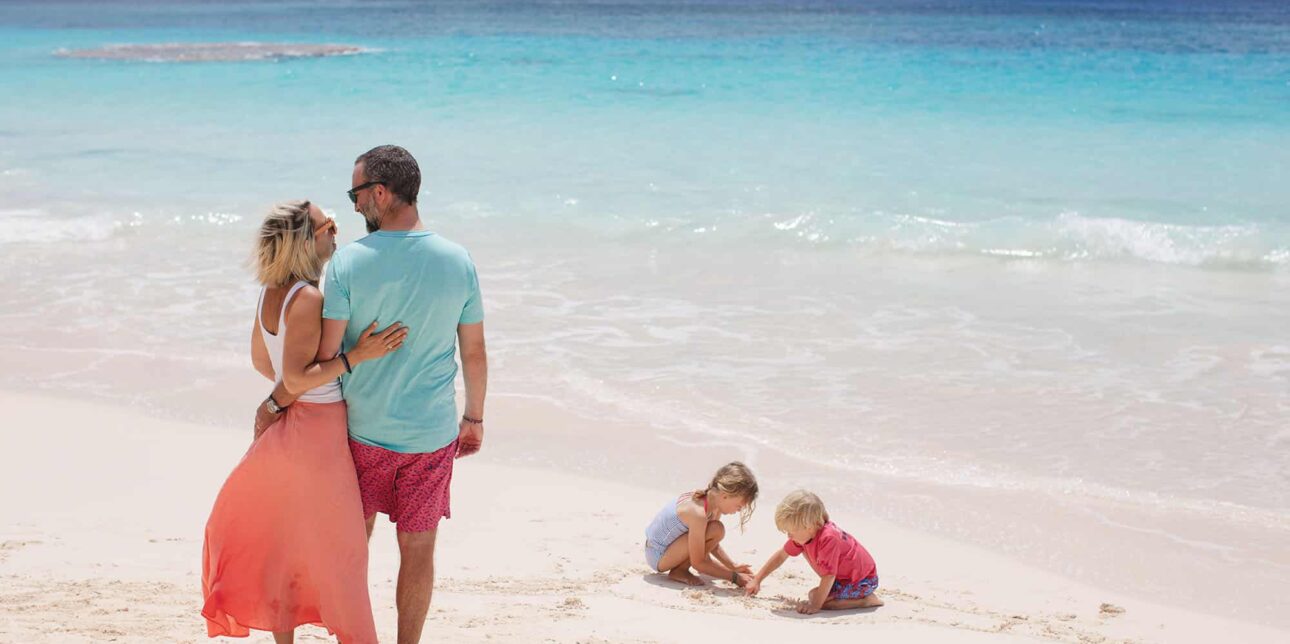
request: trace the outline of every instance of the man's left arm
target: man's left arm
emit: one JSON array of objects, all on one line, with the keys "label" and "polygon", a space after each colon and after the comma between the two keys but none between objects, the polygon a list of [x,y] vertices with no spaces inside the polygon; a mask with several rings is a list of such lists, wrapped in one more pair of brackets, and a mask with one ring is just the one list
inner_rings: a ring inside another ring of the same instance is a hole
[{"label": "man's left arm", "polygon": [[467,456],[478,452],[482,446],[483,432],[484,405],[487,386],[487,361],[483,321],[475,323],[458,325],[458,337],[466,399],[464,413],[459,425],[458,456]]}]

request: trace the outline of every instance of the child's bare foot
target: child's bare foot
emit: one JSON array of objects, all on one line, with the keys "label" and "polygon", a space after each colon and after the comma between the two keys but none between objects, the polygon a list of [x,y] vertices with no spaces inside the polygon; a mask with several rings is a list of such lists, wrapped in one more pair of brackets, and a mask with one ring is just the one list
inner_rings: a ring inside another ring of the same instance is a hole
[{"label": "child's bare foot", "polygon": [[689,571],[688,567],[679,567],[672,570],[667,574],[669,579],[691,586],[699,586],[704,584],[703,580]]},{"label": "child's bare foot", "polygon": [[876,608],[884,605],[884,603],[876,594],[872,594],[866,597],[858,599],[836,599],[825,602],[823,608],[830,610],[843,610],[867,608]]}]

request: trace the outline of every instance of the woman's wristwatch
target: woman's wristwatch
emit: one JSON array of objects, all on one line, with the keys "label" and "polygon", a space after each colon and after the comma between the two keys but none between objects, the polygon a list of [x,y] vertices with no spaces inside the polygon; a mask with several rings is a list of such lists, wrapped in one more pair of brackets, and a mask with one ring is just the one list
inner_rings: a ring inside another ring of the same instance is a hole
[{"label": "woman's wristwatch", "polygon": [[280,414],[285,411],[286,407],[280,405],[276,402],[271,394],[270,394],[264,402],[265,407],[273,414]]}]

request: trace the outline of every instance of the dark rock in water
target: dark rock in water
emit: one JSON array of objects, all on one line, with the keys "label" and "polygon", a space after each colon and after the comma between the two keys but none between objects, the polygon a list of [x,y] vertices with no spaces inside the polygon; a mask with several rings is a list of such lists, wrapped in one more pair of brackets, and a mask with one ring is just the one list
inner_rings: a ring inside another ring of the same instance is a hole
[{"label": "dark rock in water", "polygon": [[353,46],[305,44],[241,43],[169,43],[155,44],[112,45],[100,48],[56,51],[55,55],[68,58],[155,62],[202,62],[253,61],[319,57],[356,54],[362,52],[361,48]]}]

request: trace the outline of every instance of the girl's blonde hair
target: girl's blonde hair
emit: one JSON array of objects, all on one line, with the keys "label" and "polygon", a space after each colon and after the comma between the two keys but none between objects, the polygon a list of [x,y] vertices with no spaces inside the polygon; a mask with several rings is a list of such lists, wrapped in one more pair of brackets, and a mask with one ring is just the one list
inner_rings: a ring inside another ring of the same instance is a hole
[{"label": "girl's blonde hair", "polygon": [[715,474],[707,488],[694,493],[695,500],[703,499],[711,492],[722,492],[727,494],[744,498],[746,502],[744,506],[740,511],[740,527],[742,531],[750,519],[755,508],[755,503],[758,493],[758,484],[755,477],[749,468],[741,462],[731,462],[721,467]]},{"label": "girl's blonde hair", "polygon": [[266,216],[260,228],[255,251],[252,261],[258,282],[267,287],[277,287],[286,286],[302,280],[311,282],[318,281],[324,263],[318,254],[314,234],[314,225],[309,215],[311,203],[306,200],[294,200],[275,204]]},{"label": "girl's blonde hair", "polygon": [[775,517],[776,528],[785,533],[790,529],[818,529],[830,520],[824,505],[818,496],[806,490],[797,490],[787,495],[776,508]]}]

